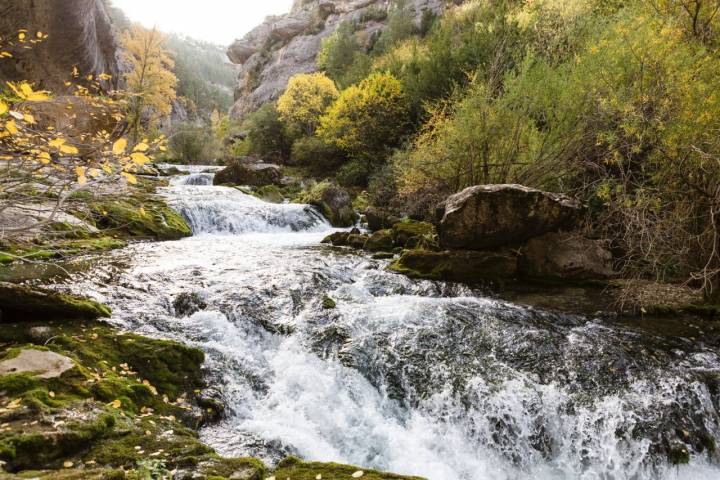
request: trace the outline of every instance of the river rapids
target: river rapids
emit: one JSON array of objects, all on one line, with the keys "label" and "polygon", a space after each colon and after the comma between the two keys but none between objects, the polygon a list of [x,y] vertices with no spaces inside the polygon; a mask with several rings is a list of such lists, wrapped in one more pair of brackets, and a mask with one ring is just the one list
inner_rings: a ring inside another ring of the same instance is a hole
[{"label": "river rapids", "polygon": [[[95,297],[113,307],[113,324],[142,334],[179,340],[205,350],[210,393],[228,406],[223,420],[202,430],[202,439],[225,456],[256,456],[271,464],[290,454],[310,460],[336,461],[437,480],[597,479],[601,480],[720,479],[715,442],[720,439],[720,359],[716,350],[679,337],[668,337],[610,324],[598,318],[553,313],[505,302],[461,285],[409,279],[386,271],[387,262],[319,243],[333,229],[317,211],[306,205],[266,203],[232,188],[212,186],[212,173],[185,169],[164,192],[170,204],[189,221],[195,236],[180,241],[135,244],[97,260],[92,270],[72,275],[67,288]],[[208,306],[186,317],[175,313],[174,299],[189,292],[198,294]],[[674,466],[671,461],[687,452],[691,455],[688,465]],[[323,309],[325,295],[337,301],[336,309]]]}]

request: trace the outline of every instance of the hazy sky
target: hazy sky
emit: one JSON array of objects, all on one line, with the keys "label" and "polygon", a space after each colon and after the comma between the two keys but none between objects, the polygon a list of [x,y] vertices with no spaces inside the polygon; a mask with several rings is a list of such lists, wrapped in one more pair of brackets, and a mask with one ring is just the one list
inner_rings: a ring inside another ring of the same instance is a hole
[{"label": "hazy sky", "polygon": [[267,15],[287,13],[292,5],[292,0],[126,0],[112,0],[113,4],[125,11],[129,18],[148,27],[156,26],[162,31],[186,34],[192,37],[226,46],[259,24]]}]

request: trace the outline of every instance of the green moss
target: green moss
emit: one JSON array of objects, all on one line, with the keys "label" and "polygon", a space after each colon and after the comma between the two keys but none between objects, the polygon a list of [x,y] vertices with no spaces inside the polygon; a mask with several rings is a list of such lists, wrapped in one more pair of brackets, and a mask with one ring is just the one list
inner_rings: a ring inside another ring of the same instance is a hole
[{"label": "green moss", "polygon": [[422,250],[406,250],[401,257],[389,266],[389,270],[414,278],[474,283],[509,278],[515,275],[517,268],[517,259],[512,254],[499,252],[450,251],[437,252]]},{"label": "green moss", "polygon": [[373,470],[368,470],[358,467],[333,463],[308,462],[304,462],[294,457],[289,457],[282,461],[274,472],[274,476],[279,479],[291,478],[293,480],[315,480],[320,475],[323,480],[346,480],[351,479],[353,474],[359,471],[363,471],[362,480],[422,480],[418,477],[404,476],[381,472]]},{"label": "green moss", "polygon": [[17,374],[9,374],[0,376],[0,396],[8,396],[13,397],[38,387],[38,381],[31,375],[27,373],[21,373]]},{"label": "green moss", "polygon": [[257,188],[253,193],[253,195],[267,202],[273,203],[280,204],[284,202],[285,197],[283,193],[280,188],[274,185],[267,185]]},{"label": "green moss", "polygon": [[110,316],[111,312],[109,308],[94,301],[76,296],[4,282],[0,282],[0,302],[2,306],[4,322],[21,321],[30,321],[43,318],[90,319]]},{"label": "green moss", "polygon": [[402,221],[395,224],[392,228],[395,245],[408,248],[422,248],[431,250],[436,249],[437,243],[437,232],[435,226],[427,222],[416,221],[409,219],[403,219]]},{"label": "green moss", "polygon": [[684,464],[688,464],[690,460],[690,454],[687,446],[681,443],[677,443],[670,446],[668,453],[668,459],[671,464],[676,465]]},{"label": "green moss", "polygon": [[134,238],[150,238],[158,240],[175,240],[192,235],[190,227],[181,216],[161,202],[148,197],[90,203],[89,207],[95,225],[102,230],[111,230],[116,234]]},{"label": "green moss", "polygon": [[323,297],[322,305],[323,309],[332,309],[336,308],[337,304],[333,299],[328,296]]}]

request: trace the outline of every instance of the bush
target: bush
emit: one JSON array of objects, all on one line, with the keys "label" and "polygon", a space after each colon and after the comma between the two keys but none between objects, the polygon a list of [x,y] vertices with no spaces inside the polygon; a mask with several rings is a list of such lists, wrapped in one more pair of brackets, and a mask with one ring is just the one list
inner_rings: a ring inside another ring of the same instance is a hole
[{"label": "bush", "polygon": [[322,172],[323,175],[329,170],[334,170],[343,161],[343,157],[342,153],[332,146],[315,137],[304,137],[295,141],[292,148],[292,163],[296,165],[311,167],[314,171]]},{"label": "bush", "polygon": [[319,123],[320,117],[337,98],[339,93],[332,80],[322,73],[296,75],[291,78],[285,91],[278,101],[277,110],[281,118],[294,133],[308,135],[313,135]]},{"label": "bush", "polygon": [[342,186],[351,187],[361,187],[366,185],[371,172],[370,168],[366,162],[354,160],[343,165],[336,174],[336,179]]},{"label": "bush", "polygon": [[317,57],[317,64],[321,70],[325,71],[328,76],[336,82],[339,87],[344,88],[364,78],[370,72],[370,61],[365,52],[355,33],[355,28],[353,23],[345,21],[341,23],[335,32],[324,40]]},{"label": "bush", "polygon": [[242,127],[247,133],[246,140],[247,144],[243,150],[246,150],[248,154],[256,154],[269,161],[281,162],[289,158],[292,144],[284,124],[281,120],[275,104],[273,103],[267,103],[255,112],[248,115],[243,122]]},{"label": "bush", "polygon": [[210,133],[208,127],[200,127],[193,124],[181,124],[174,129],[169,139],[169,147],[172,160],[182,163],[189,164],[207,164],[214,163],[221,153],[221,144]]},{"label": "bush", "polygon": [[363,80],[359,85],[350,87],[342,92],[340,96],[321,119],[321,125],[317,132],[318,137],[326,143],[334,146],[345,153],[351,158],[369,163],[382,163],[391,149],[398,145],[407,132],[408,120],[407,99],[400,83],[396,78],[388,74],[374,74]]}]

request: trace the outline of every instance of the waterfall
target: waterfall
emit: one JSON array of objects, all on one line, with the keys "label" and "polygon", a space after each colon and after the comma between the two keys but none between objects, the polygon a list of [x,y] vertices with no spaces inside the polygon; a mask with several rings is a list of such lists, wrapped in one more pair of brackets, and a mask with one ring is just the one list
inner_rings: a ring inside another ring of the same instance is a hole
[{"label": "waterfall", "polygon": [[[112,322],[137,332],[180,340],[205,350],[209,391],[227,406],[226,418],[202,430],[202,439],[227,456],[257,456],[271,464],[290,454],[313,460],[347,463],[439,480],[700,480],[720,479],[719,456],[713,445],[720,439],[720,355],[717,349],[688,339],[625,327],[600,318],[546,312],[493,299],[467,287],[440,282],[416,281],[386,271],[386,262],[318,244],[331,226],[309,205],[271,205],[232,188],[174,183],[165,193],[170,203],[189,221],[196,236],[177,242],[136,244],[97,261],[98,279],[83,275],[73,287],[91,293],[113,308]],[[209,308],[179,319],[167,306],[183,292],[197,292]],[[130,265],[115,283],[102,280],[117,262]],[[328,311],[321,306],[324,295],[335,299],[337,307]],[[689,452],[688,465],[674,466],[671,462]]]},{"label": "waterfall", "polygon": [[178,211],[188,222],[194,234],[211,233],[239,234],[253,232],[260,233],[313,231],[324,231],[331,228],[325,219],[312,206],[296,204],[272,204],[243,193],[234,188],[197,186],[191,183],[181,183],[170,188],[167,192],[170,205]]}]

